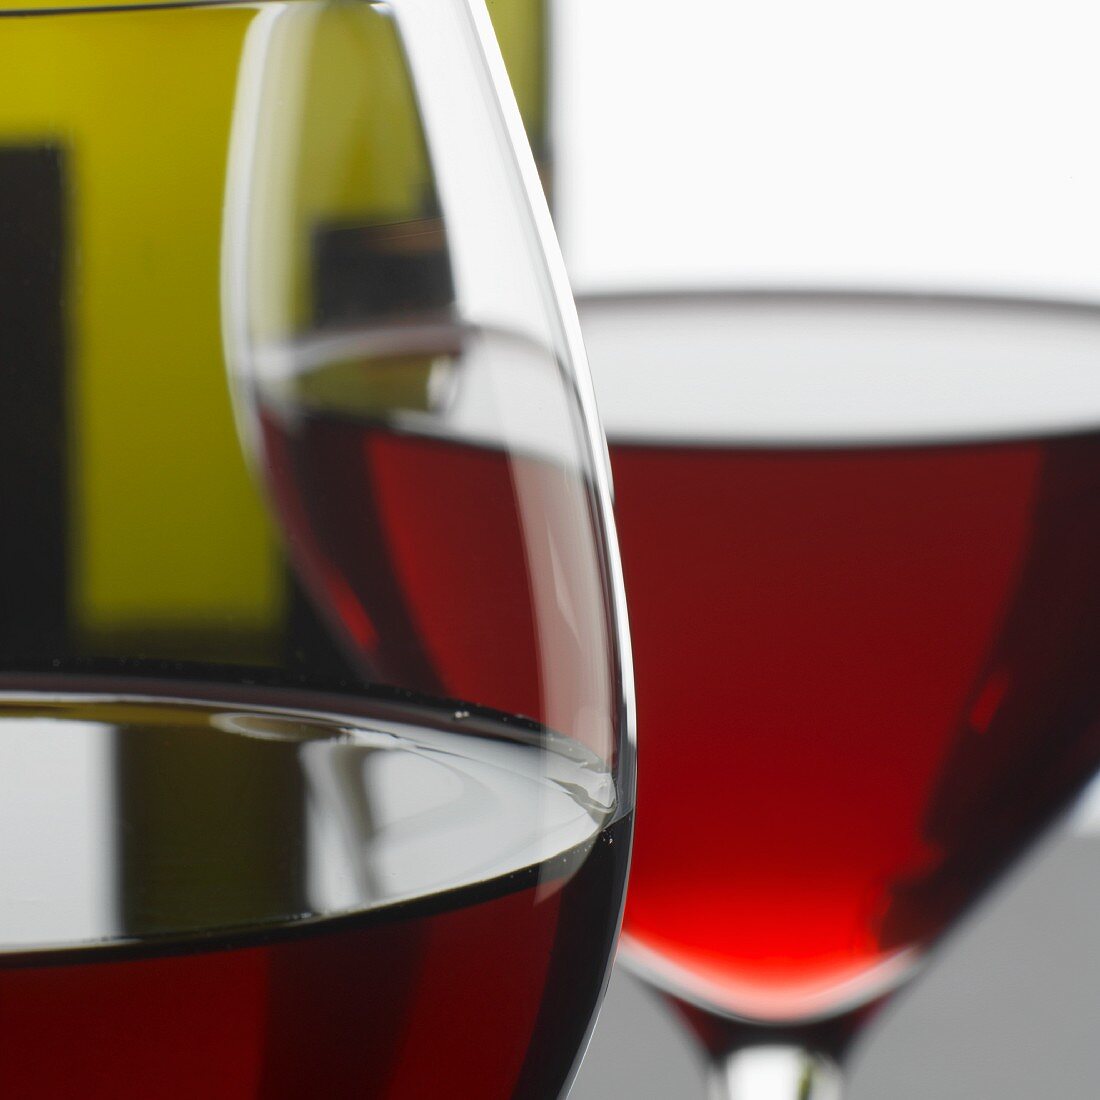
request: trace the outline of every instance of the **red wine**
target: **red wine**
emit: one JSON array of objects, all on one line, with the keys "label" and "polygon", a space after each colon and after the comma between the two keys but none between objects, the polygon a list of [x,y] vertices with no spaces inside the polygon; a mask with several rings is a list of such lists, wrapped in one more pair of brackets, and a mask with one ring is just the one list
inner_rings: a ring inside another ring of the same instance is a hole
[{"label": "red wine", "polygon": [[508,334],[440,328],[320,338],[299,347],[276,348],[262,361],[256,407],[264,472],[299,575],[355,662],[375,680],[527,716],[582,742],[612,761],[620,721],[615,654],[591,485],[582,468],[577,431],[556,363],[540,349]]},{"label": "red wine", "polygon": [[[1038,306],[745,296],[737,298],[591,302],[581,310],[609,435],[634,649],[642,757],[639,820],[623,934],[627,956],[664,987],[719,1010],[753,1019],[790,1020],[821,1015],[869,999],[890,986],[1100,766],[1100,434],[1081,429],[1099,412],[1100,316],[1088,311]],[[655,399],[667,391],[666,406],[682,416],[663,421]]]},{"label": "red wine", "polygon": [[[12,1096],[278,1098],[443,1096],[460,1086],[481,1097],[556,1097],[566,1083],[597,1003],[618,918],[630,829],[605,766],[574,742],[475,710],[458,714],[423,704],[375,700],[352,714],[323,712],[317,699],[280,707],[99,695],[0,698],[0,1081]],[[169,777],[154,800],[143,796],[158,776]]]}]

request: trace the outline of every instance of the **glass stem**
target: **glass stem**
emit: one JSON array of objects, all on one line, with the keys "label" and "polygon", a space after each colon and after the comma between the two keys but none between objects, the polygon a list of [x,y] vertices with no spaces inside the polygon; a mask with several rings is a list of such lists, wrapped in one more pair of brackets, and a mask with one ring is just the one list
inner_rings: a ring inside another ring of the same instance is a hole
[{"label": "glass stem", "polygon": [[766,1044],[735,1049],[723,1057],[712,1058],[709,1079],[709,1100],[842,1100],[842,1080],[840,1068],[832,1059],[795,1045]]},{"label": "glass stem", "polygon": [[842,1069],[853,1041],[887,998],[872,1002],[830,1018],[787,1024],[756,1024],[715,1013],[665,992],[660,995],[687,1027],[705,1053],[709,1067],[709,1100],[841,1100],[844,1091]]}]

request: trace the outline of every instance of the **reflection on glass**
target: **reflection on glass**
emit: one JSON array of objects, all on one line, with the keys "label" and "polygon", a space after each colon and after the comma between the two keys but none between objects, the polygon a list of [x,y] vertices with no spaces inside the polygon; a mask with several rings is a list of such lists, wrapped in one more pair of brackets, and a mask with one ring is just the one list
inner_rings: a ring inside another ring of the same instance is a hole
[{"label": "reflection on glass", "polygon": [[[5,947],[50,956],[154,940],[178,941],[219,930],[247,945],[271,927],[340,918],[351,927],[391,918],[388,907],[446,910],[450,891],[492,896],[551,878],[582,862],[614,807],[614,786],[597,759],[570,740],[544,737],[531,727],[524,736],[482,713],[465,715],[390,702],[353,716],[257,706],[243,711],[156,697],[9,698],[0,717],[4,819],[26,842],[4,848],[2,931]],[[167,773],[176,779],[154,805],[132,798],[132,776]],[[291,812],[273,843],[259,844],[255,821],[264,806],[289,806]]]}]

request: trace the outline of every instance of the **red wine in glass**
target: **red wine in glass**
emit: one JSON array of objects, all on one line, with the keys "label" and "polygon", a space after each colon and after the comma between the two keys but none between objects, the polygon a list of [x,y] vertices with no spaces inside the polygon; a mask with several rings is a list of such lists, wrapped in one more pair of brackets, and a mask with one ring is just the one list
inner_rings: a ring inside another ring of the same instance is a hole
[{"label": "red wine in glass", "polygon": [[1100,312],[1071,306],[924,298],[746,294],[592,299],[580,307],[611,453],[634,648],[643,764],[638,783],[641,804],[624,928],[624,958],[664,991],[715,1016],[764,1024],[773,1035],[859,1010],[909,978],[929,947],[1092,777],[1100,758]]},{"label": "red wine in glass", "polygon": [[[355,333],[277,352],[289,364],[280,383],[257,387],[256,420],[274,508],[288,531],[288,549],[314,603],[329,620],[351,661],[381,683],[397,683],[436,697],[456,698],[529,718],[581,743],[615,766],[613,670],[590,654],[609,651],[610,616],[600,560],[592,552],[596,525],[588,482],[568,448],[576,426],[557,386],[557,368],[541,350],[502,331],[463,331],[444,324],[436,329],[390,333],[395,351],[381,368]],[[398,393],[405,409],[381,411],[371,403]],[[524,414],[502,437],[502,410]]]},{"label": "red wine in glass", "polygon": [[[569,1073],[599,991],[618,916],[629,838],[628,825],[597,810],[613,788],[574,744],[548,751],[544,733],[483,711],[456,718],[451,707],[394,698],[369,700],[266,689],[235,706],[170,696],[171,684],[96,680],[95,691],[58,692],[63,680],[52,676],[49,695],[5,697],[0,704],[4,903],[0,910],[0,1063],[6,1090],[17,1096],[65,1096],[80,1081],[80,1095],[125,1098],[423,1096],[476,1080],[479,1095],[554,1097]],[[134,785],[171,775],[157,799],[135,797]]]},{"label": "red wine in glass", "polygon": [[[644,806],[626,922],[626,958],[684,1001],[775,1028],[835,1018],[877,1000],[910,976],[926,950],[1091,776],[1100,760],[1095,667],[1100,648],[1100,437],[1090,430],[1087,399],[1100,322],[1090,310],[989,302],[749,297],[588,303],[583,311],[611,444],[648,763],[640,780]],[[546,703],[527,647],[537,621],[558,663],[556,713],[580,720],[599,685],[576,660],[575,636],[602,630],[599,601],[565,597],[599,587],[564,547],[525,557],[509,550],[536,516],[584,511],[577,484],[537,443],[508,453],[477,433],[477,378],[501,361],[518,373],[523,358],[483,333],[451,364],[424,375],[424,401],[467,400],[450,418],[461,430],[427,432],[414,416],[395,427],[346,399],[330,404],[332,366],[299,371],[297,402],[260,401],[260,421],[277,499],[300,571],[359,661],[435,694],[459,696],[546,721]],[[446,546],[459,538],[482,567],[470,575],[449,573]],[[601,753],[601,737],[566,724],[566,732]],[[404,359],[404,371],[422,370],[423,350]],[[323,361],[317,349],[298,349],[301,363]],[[679,368],[667,368],[674,336]]]}]

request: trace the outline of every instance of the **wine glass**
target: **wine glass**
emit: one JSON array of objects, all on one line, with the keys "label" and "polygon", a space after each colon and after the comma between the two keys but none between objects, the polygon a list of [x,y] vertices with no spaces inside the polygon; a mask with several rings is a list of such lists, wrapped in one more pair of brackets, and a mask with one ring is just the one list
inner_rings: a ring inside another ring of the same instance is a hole
[{"label": "wine glass", "polygon": [[573,309],[486,13],[478,0],[397,0],[0,8],[0,496],[7,518],[0,547],[0,1077],[12,1095],[143,1097],[556,1096],[567,1087],[602,993],[620,916],[633,810],[630,667],[602,441]]},{"label": "wine glass", "polygon": [[[642,734],[651,729],[640,788],[647,814],[638,834],[622,951],[632,968],[685,1003],[703,1038],[723,1057],[734,1095],[752,1097],[754,1075],[775,1072],[779,1046],[802,1041],[819,1056],[807,1063],[788,1050],[792,1085],[812,1070],[827,1097],[836,1075],[823,1056],[838,1058],[867,1011],[912,976],[928,948],[1100,766],[1100,693],[1093,673],[1100,646],[1100,593],[1092,566],[1100,549],[1100,452],[1093,364],[1100,349],[1100,309],[1064,304],[932,296],[742,293],[590,298],[581,306],[611,448],[634,638]],[[1009,386],[1013,397],[1000,402],[974,400],[992,386]],[[681,362],[675,387],[663,384],[672,360]],[[723,777],[710,796],[701,773]]]},{"label": "wine glass", "polygon": [[559,2],[553,5],[555,215],[575,287],[610,451],[635,653],[642,753],[641,806],[620,957],[686,1016],[709,1057],[713,1096],[773,1100],[840,1093],[840,1065],[862,1024],[918,971],[930,948],[1100,766],[1100,591],[1094,578],[1100,547],[1100,316],[1098,158],[1079,138],[1100,88],[1086,50],[1096,19],[1082,4],[1060,3],[1042,17],[981,2],[910,9],[852,1],[833,6]]}]

